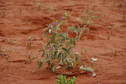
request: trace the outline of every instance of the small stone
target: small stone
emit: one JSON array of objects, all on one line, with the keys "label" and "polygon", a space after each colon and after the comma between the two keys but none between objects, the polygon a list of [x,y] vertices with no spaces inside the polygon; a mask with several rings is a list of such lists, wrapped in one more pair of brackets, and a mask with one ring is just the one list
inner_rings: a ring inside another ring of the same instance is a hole
[{"label": "small stone", "polygon": [[96,73],[92,73],[92,77],[96,77]]},{"label": "small stone", "polygon": [[91,58],[92,63],[93,62],[95,62],[99,59],[95,58]]}]

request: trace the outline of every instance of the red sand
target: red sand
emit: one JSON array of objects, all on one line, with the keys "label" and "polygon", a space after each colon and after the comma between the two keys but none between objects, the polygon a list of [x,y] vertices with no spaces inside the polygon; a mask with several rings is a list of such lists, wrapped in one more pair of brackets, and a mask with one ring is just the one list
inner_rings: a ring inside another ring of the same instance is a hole
[{"label": "red sand", "polygon": [[[32,63],[28,63],[28,56],[35,56],[39,58],[41,56],[41,52],[38,52],[45,43],[44,42],[44,38],[42,35],[43,28],[53,20],[62,16],[65,10],[70,12],[72,17],[71,18],[72,23],[74,24],[75,18],[81,15],[82,11],[86,10],[87,9],[91,9],[95,11],[100,17],[101,15],[100,19],[95,22],[97,24],[90,27],[91,29],[89,33],[85,36],[82,39],[82,40],[77,43],[77,50],[81,52],[81,49],[86,49],[86,51],[85,55],[89,57],[95,57],[99,59],[96,63],[96,71],[97,75],[96,77],[92,77],[87,75],[84,75],[78,76],[76,83],[79,84],[126,84],[126,15],[126,1],[124,0],[0,0],[0,48],[1,46],[3,52],[0,56],[0,84],[55,84],[56,76],[56,75],[48,71],[44,68],[40,69],[42,70],[37,69],[36,64],[37,60],[32,61]],[[28,42],[28,37],[32,37],[33,39],[32,44],[32,48],[28,49],[26,46]],[[110,40],[106,39],[108,38],[108,32],[109,32],[108,28],[111,24],[112,26],[112,31],[113,31],[111,35]]]}]

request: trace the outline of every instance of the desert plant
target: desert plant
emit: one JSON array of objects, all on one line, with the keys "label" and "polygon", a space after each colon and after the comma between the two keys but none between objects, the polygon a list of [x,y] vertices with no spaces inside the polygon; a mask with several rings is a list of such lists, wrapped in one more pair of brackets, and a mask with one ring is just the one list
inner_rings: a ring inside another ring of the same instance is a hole
[{"label": "desert plant", "polygon": [[59,76],[58,77],[58,78],[56,82],[58,82],[55,84],[75,84],[76,77],[69,78],[65,77],[67,76],[61,75]]},{"label": "desert plant", "polygon": [[81,30],[79,38],[81,38],[81,36],[85,35],[85,34],[90,32],[90,26],[92,26],[93,25],[95,20],[99,18],[96,14],[95,16],[95,12],[91,10],[86,10],[84,13],[83,11],[81,16],[77,18],[77,21],[81,22],[80,23],[80,24],[79,28],[83,29]]},{"label": "desert plant", "polygon": [[29,49],[33,48],[32,47],[32,42],[34,38],[30,36],[29,36],[27,40],[26,47]]},{"label": "desert plant", "polygon": [[[50,24],[49,25],[46,30],[45,34],[48,38],[48,40],[46,46],[44,46],[43,50],[42,48],[43,53],[42,56],[43,56],[38,62],[39,69],[43,64],[47,63],[48,65],[48,69],[54,72],[55,72],[59,69],[72,70],[72,69],[80,67],[80,65],[83,65],[80,62],[80,54],[75,52],[73,51],[75,50],[73,50],[75,46],[77,41],[80,39],[81,35],[81,33],[85,30],[82,28],[78,28],[74,26],[72,26],[68,27],[66,32],[63,32],[62,29],[62,25],[64,24],[64,20],[60,20],[62,21],[57,21]],[[64,18],[67,18],[68,17],[66,13],[64,16]],[[85,70],[84,68],[83,70]]]},{"label": "desert plant", "polygon": [[[79,66],[79,54],[78,54],[74,52],[73,53],[73,49],[75,45],[77,40],[79,39],[80,33],[82,30],[83,29],[79,29],[73,26],[68,28],[68,32],[62,32],[61,26],[63,25],[64,21],[58,21],[60,22],[55,22],[49,25],[47,29],[46,35],[47,35],[49,39],[46,46],[45,46],[43,50],[43,54],[44,58],[39,61],[38,64],[40,67],[45,63],[47,63],[49,67],[50,70],[54,72],[56,71],[57,67],[62,66],[60,67],[65,67],[67,69],[71,69],[77,66],[78,64]],[[68,15],[66,12],[64,15],[65,19],[66,17],[67,19]],[[73,34],[71,38],[70,33],[75,34],[75,35],[74,37]]]},{"label": "desert plant", "polygon": [[90,10],[86,10],[86,12],[84,12],[84,13],[80,18],[81,23],[84,24],[85,28],[86,27],[90,25],[94,24],[94,20],[98,18],[98,16],[96,16],[94,11]]},{"label": "desert plant", "polygon": [[[61,66],[65,66],[65,68],[70,69],[74,67],[79,64],[79,55],[73,52],[73,47],[75,46],[76,40],[79,38],[76,36],[72,38],[70,38],[68,32],[64,32],[66,33],[60,31],[60,27],[61,23],[60,23],[55,26],[53,26],[53,29],[50,29],[49,27],[48,31],[50,31],[47,33],[51,35],[48,35],[49,39],[49,42],[48,40],[47,44],[43,50],[43,55],[45,58],[39,61],[39,63],[40,67],[43,63],[48,63],[49,67],[49,69],[52,69],[50,70],[55,71],[58,66],[61,65]],[[59,65],[55,65],[57,64],[57,61]]]}]

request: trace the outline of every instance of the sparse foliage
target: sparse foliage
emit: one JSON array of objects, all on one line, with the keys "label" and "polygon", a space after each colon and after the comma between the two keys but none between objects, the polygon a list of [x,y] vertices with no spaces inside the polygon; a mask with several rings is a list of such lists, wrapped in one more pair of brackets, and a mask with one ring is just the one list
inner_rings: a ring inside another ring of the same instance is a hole
[{"label": "sparse foliage", "polygon": [[78,28],[72,27],[71,26],[70,31],[74,32],[74,33],[78,34],[77,36],[70,38],[68,32],[61,32],[60,25],[62,24],[60,23],[56,25],[51,28],[48,29],[48,34],[49,34],[51,35],[47,35],[49,39],[48,43],[47,44],[43,50],[43,53],[44,59],[40,60],[39,63],[40,67],[43,63],[48,63],[49,69],[50,69],[55,72],[57,67],[59,66],[63,66],[67,69],[71,69],[79,64],[79,54],[73,52],[73,49],[75,45],[76,41],[78,38],[79,33],[77,29]]},{"label": "sparse foliage", "polygon": [[[38,62],[38,64],[39,68],[45,64],[48,64],[48,69],[52,71],[52,72],[56,72],[59,69],[71,70],[75,68],[80,67],[82,64],[80,59],[81,55],[73,50],[75,47],[76,43],[80,38],[83,32],[85,32],[85,28],[80,28],[80,27],[78,28],[74,26],[70,26],[68,27],[66,32],[63,32],[62,30],[62,26],[65,22],[66,20],[69,16],[69,14],[65,13],[64,16],[64,20],[54,22],[50,24],[49,25],[46,30],[45,34],[48,38],[48,40],[46,46],[45,45],[42,51],[43,51],[42,57]],[[83,70],[87,71],[84,69],[83,69]],[[85,66],[84,68],[86,68]]]},{"label": "sparse foliage", "polygon": [[76,77],[69,78],[65,77],[67,76],[62,75],[58,76],[57,83],[58,84],[75,84]]}]

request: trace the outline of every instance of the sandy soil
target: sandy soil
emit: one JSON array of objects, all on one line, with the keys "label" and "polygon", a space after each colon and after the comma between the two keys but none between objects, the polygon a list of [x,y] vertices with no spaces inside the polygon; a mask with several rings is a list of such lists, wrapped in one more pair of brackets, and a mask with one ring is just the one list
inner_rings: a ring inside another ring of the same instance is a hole
[{"label": "sandy soil", "polygon": [[[99,58],[95,65],[97,76],[93,77],[87,75],[83,75],[79,76],[76,82],[78,84],[126,84],[126,1],[124,0],[0,0],[0,84],[55,84],[56,75],[50,72],[43,68],[39,70],[37,67],[37,60],[41,55],[40,49],[45,43],[43,35],[42,35],[44,27],[55,19],[61,17],[65,11],[69,11],[71,15],[71,24],[76,24],[75,18],[76,18],[83,14],[81,13],[87,9],[93,10],[99,16],[100,16],[99,20],[95,21],[95,25],[90,27],[90,32],[80,40],[77,44],[76,50],[80,51],[84,48],[86,50],[85,55],[82,59],[84,59],[85,56]],[[33,37],[32,44],[32,48],[29,49],[27,46],[29,42],[28,37]],[[36,56],[38,58],[31,62],[28,60],[29,56],[32,57]],[[110,32],[109,27],[112,26],[112,34],[108,33]]]}]

